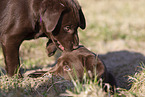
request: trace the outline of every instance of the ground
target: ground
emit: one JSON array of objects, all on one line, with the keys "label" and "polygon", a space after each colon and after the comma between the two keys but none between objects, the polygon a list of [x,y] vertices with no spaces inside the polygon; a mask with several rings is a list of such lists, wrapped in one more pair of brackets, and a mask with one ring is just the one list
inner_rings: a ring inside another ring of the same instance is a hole
[{"label": "ground", "polygon": [[[145,5],[145,1],[143,0],[136,0],[138,1],[132,0],[81,0],[77,0],[79,1],[83,11],[86,18],[87,28],[84,30],[79,29],[79,33],[80,43],[86,47],[93,52],[99,55],[99,57],[103,60],[106,65],[107,69],[114,75],[117,81],[118,86],[126,89],[130,89],[131,85],[129,85],[129,83],[128,76],[136,74],[140,69],[139,67],[143,63],[145,63],[145,11],[144,13]],[[48,57],[47,58],[45,46],[47,41],[46,37],[42,39],[33,40],[29,41],[25,41],[22,45],[20,49],[20,53],[21,57],[20,58],[22,66],[24,69],[24,73],[25,73],[32,70],[41,69],[48,69],[53,65],[55,64],[57,59],[61,54],[60,50],[52,57]],[[4,69],[4,65],[2,51],[0,48],[0,68]]]}]

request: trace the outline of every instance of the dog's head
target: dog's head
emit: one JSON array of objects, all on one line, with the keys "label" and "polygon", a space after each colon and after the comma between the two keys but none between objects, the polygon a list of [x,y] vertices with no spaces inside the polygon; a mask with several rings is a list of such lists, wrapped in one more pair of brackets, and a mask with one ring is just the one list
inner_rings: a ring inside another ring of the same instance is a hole
[{"label": "dog's head", "polygon": [[[103,75],[105,71],[105,67],[101,60],[93,53],[85,48],[86,47],[79,47],[78,49],[74,50],[71,52],[64,52],[60,58],[59,58],[57,63],[56,66],[51,69],[50,72],[54,72],[52,73],[63,76],[64,78],[70,80],[70,75],[68,75],[71,74],[74,79],[76,76],[81,80],[82,80],[84,72],[84,67],[88,73],[88,71],[91,71],[92,76],[93,75],[98,75],[98,79],[99,78]],[[69,74],[67,73],[69,72]],[[95,73],[96,71],[96,74]]]},{"label": "dog's head", "polygon": [[77,45],[78,47],[79,41],[78,35],[77,31],[78,27],[85,29],[86,23],[85,24],[85,19],[82,11],[81,8],[76,0],[43,0],[41,5],[40,16],[42,18],[42,22],[44,26],[46,32],[45,33],[49,36],[59,49],[68,51],[72,51],[74,47],[75,49]]}]

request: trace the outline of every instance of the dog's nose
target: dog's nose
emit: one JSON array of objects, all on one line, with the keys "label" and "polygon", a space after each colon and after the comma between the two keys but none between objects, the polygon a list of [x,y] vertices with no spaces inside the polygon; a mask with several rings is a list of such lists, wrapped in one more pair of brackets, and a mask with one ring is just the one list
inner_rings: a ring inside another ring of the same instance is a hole
[{"label": "dog's nose", "polygon": [[79,46],[73,46],[73,50],[77,49]]}]

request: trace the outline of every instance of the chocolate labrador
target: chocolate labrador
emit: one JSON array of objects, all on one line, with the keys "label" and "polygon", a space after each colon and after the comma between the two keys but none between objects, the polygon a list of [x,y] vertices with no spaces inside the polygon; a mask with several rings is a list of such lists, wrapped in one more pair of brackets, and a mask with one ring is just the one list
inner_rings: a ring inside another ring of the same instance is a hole
[{"label": "chocolate labrador", "polygon": [[[79,4],[76,0],[0,0],[0,43],[1,41],[4,56],[6,65],[5,67],[8,75],[11,76],[15,75],[16,70],[19,66],[20,62],[19,61],[19,48],[21,44],[24,40],[28,40],[40,37],[47,37],[51,40],[47,43],[48,48],[47,49],[49,54],[48,55],[50,56],[54,54],[56,50],[56,47],[62,50],[72,51],[74,48],[78,46],[79,42],[77,31],[78,26],[82,29],[84,29],[86,25],[85,24],[85,19],[83,13]],[[49,49],[50,44],[52,48]]]},{"label": "chocolate labrador", "polygon": [[116,83],[115,79],[112,74],[108,72],[104,64],[97,55],[87,49],[83,46],[79,46],[79,48],[75,50],[74,50],[71,52],[63,52],[62,56],[60,56],[57,63],[49,72],[53,73],[57,75],[63,76],[65,79],[70,80],[71,80],[71,79],[69,74],[69,72],[74,79],[77,75],[77,78],[81,81],[83,78],[84,71],[86,68],[87,74],[91,76],[92,74],[92,79],[96,74],[98,79],[102,78],[103,79],[103,83],[108,83],[112,86],[112,90],[114,91],[114,87],[116,87]]}]

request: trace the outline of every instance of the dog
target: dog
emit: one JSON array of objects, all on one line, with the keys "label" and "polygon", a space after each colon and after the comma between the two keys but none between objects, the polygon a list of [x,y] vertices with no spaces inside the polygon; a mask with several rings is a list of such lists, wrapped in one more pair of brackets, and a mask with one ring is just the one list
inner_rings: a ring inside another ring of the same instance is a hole
[{"label": "dog", "polygon": [[[90,51],[86,48],[83,46],[78,46],[80,47],[76,49],[71,52],[64,51],[60,57],[58,58],[57,63],[49,72],[55,74],[55,75],[59,75],[63,77],[67,80],[71,80],[70,75],[74,78],[77,76],[77,80],[78,78],[81,82],[83,79],[84,72],[85,68],[89,77],[94,78],[97,74],[98,81],[101,77],[103,80],[103,84],[108,83],[111,85],[111,89],[114,93],[114,88],[117,87],[115,78],[114,78],[112,74],[108,72],[105,65],[98,56],[94,53]],[[105,87],[106,89],[104,90],[107,90],[107,88]]]},{"label": "dog", "polygon": [[[78,46],[79,42],[78,34],[77,32],[77,28],[79,27],[84,30],[86,26],[85,19],[84,15],[80,6],[77,0],[0,0],[0,41],[2,48],[6,65],[5,68],[7,72],[8,76],[12,76],[17,72],[17,68],[18,68],[20,64],[19,57],[19,48],[23,41],[26,40],[35,39],[41,37],[47,37],[49,40],[47,44],[48,56],[52,56],[55,52],[57,48],[61,50],[71,51]],[[51,44],[53,48],[48,48]]]}]

